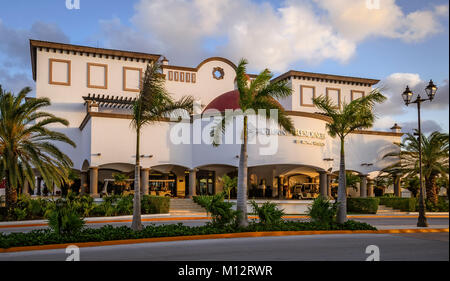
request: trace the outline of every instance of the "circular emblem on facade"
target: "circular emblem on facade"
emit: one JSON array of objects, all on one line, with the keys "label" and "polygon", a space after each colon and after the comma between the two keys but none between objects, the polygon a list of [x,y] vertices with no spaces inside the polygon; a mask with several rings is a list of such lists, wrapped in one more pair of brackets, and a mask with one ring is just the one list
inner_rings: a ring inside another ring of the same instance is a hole
[{"label": "circular emblem on facade", "polygon": [[219,67],[214,67],[212,73],[214,79],[220,80],[224,78],[224,72],[223,68]]}]

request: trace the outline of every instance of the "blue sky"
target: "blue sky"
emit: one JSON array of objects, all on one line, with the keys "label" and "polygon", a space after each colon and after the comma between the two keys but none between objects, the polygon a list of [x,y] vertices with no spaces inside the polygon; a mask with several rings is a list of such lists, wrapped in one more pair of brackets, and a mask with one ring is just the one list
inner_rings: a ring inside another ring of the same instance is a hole
[{"label": "blue sky", "polygon": [[279,74],[290,69],[381,79],[390,101],[380,109],[376,129],[386,129],[395,121],[407,128],[414,126],[416,119],[416,109],[403,107],[398,97],[406,84],[411,84],[415,91],[421,91],[425,82],[432,78],[440,88],[440,97],[432,104],[426,106],[423,115],[424,127],[448,131],[449,27],[448,0],[423,1],[419,0],[379,0],[380,5],[377,11],[367,11],[365,4],[366,0],[302,0],[272,1],[232,0],[226,1],[190,0],[145,0],[123,1],[99,0],[80,0],[81,10],[67,10],[64,0],[44,0],[36,1],[17,0],[2,2],[0,10],[0,84],[15,91],[26,85],[33,87],[29,62],[28,38],[70,42],[76,44],[159,53],[166,55],[172,64],[195,66],[204,58],[215,55],[227,57],[236,62],[243,55],[250,60],[250,71],[255,72],[266,67]]}]

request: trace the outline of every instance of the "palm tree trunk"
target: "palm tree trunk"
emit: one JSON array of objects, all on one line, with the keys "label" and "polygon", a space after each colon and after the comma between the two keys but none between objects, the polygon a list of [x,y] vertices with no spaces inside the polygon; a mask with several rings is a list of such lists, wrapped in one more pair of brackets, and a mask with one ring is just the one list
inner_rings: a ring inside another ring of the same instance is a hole
[{"label": "palm tree trunk", "polygon": [[427,201],[434,203],[432,204],[437,204],[438,202],[438,194],[436,186],[436,178],[435,176],[425,177],[425,184],[427,197]]},{"label": "palm tree trunk", "polygon": [[237,200],[237,211],[239,211],[238,222],[239,227],[248,227],[247,208],[247,116],[244,116],[243,141],[241,145],[240,157],[239,160],[238,181]]},{"label": "palm tree trunk", "polygon": [[338,192],[338,201],[337,222],[342,224],[346,222],[347,220],[347,210],[346,201],[347,197],[346,186],[345,161],[344,140],[344,138],[341,138],[340,163],[339,177]]},{"label": "palm tree trunk", "polygon": [[141,211],[140,185],[140,128],[138,127],[136,131],[136,161],[135,168],[134,189],[133,216],[131,228],[136,231],[141,230],[142,230]]},{"label": "palm tree trunk", "polygon": [[11,186],[10,184],[9,177],[9,171],[6,171],[5,174],[5,200],[6,210],[7,210],[9,214],[10,212],[13,208],[17,200],[16,188]]}]

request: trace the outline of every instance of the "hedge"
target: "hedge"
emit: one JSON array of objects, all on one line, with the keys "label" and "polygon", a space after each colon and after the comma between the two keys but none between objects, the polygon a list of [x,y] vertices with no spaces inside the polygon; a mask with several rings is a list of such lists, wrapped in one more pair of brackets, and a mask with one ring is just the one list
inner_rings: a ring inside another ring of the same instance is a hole
[{"label": "hedge", "polygon": [[352,213],[365,214],[376,214],[378,209],[379,202],[379,198],[348,198],[347,201],[347,211]]},{"label": "hedge", "polygon": [[406,212],[412,212],[416,211],[416,205],[417,201],[416,198],[410,198],[390,197],[380,197],[380,205],[383,205]]},{"label": "hedge", "polygon": [[98,228],[85,228],[76,233],[68,235],[62,235],[50,229],[44,229],[34,230],[25,233],[17,232],[6,234],[0,232],[0,248],[54,244],[72,243],[81,242],[93,242],[117,240],[137,239],[159,237],[167,237],[191,235],[219,234],[226,233],[252,232],[267,231],[299,231],[322,230],[376,230],[376,228],[366,223],[349,220],[343,224],[334,223],[331,225],[325,226],[310,222],[285,221],[279,224],[271,225],[251,222],[247,227],[238,228],[232,227],[216,227],[211,224],[207,224],[202,226],[188,226],[181,224],[147,225],[140,231],[134,231],[127,226],[115,227],[108,225]]}]

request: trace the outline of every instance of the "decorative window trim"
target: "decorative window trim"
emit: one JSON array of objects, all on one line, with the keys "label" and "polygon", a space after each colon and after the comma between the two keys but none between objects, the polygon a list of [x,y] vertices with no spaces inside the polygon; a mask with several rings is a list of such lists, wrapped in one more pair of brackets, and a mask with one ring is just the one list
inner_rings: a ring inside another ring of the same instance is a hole
[{"label": "decorative window trim", "polygon": [[130,67],[123,67],[123,90],[126,91],[134,92],[138,92],[140,91],[140,87],[139,89],[126,88],[126,82],[127,82],[126,78],[126,74],[127,70],[139,71],[139,87],[143,86],[142,85],[142,68]]},{"label": "decorative window trim", "polygon": [[196,83],[196,75],[197,74],[193,73],[191,75],[191,81],[192,83]]},{"label": "decorative window trim", "polygon": [[355,100],[354,99],[354,93],[362,93],[362,97],[365,97],[365,91],[357,90],[351,90],[351,101]]},{"label": "decorative window trim", "polygon": [[[214,67],[212,71],[212,75],[214,79],[219,80],[223,79],[224,77],[224,72],[223,68],[219,67]],[[217,70],[220,74],[221,75],[217,76],[215,74]]]},{"label": "decorative window trim", "polygon": [[[107,64],[91,63],[87,63],[87,87],[90,88],[107,89],[108,85],[108,66]],[[92,85],[91,82],[91,72],[90,67],[93,66],[102,67],[105,69],[104,72],[104,85],[102,86],[96,85]]]},{"label": "decorative window trim", "polygon": [[[71,84],[71,60],[67,60],[50,58],[49,61],[49,84],[55,85],[70,86]],[[66,63],[67,65],[68,70],[67,75],[68,75],[67,80],[67,82],[61,82],[53,81],[53,62],[55,62]]]},{"label": "decorative window trim", "polygon": [[186,80],[185,78],[186,83],[189,83],[190,81],[190,74],[188,71],[186,74]]},{"label": "decorative window trim", "polygon": [[174,81],[178,81],[179,79],[179,73],[180,72],[176,71],[174,73]]},{"label": "decorative window trim", "polygon": [[168,80],[171,81],[173,80],[173,71],[168,71]]},{"label": "decorative window trim", "polygon": [[303,101],[303,89],[305,88],[309,88],[313,90],[313,98],[317,97],[316,96],[315,86],[304,85],[300,85],[300,106],[310,107],[314,107],[314,104],[308,104]]},{"label": "decorative window trim", "polygon": [[184,72],[180,72],[180,82],[184,82],[184,78],[185,74],[184,76],[185,73]]},{"label": "decorative window trim", "polygon": [[327,87],[326,90],[326,95],[329,99],[329,92],[330,90],[337,91],[338,93],[338,104],[337,108],[340,108],[341,106],[341,89],[337,88],[331,88]]}]

